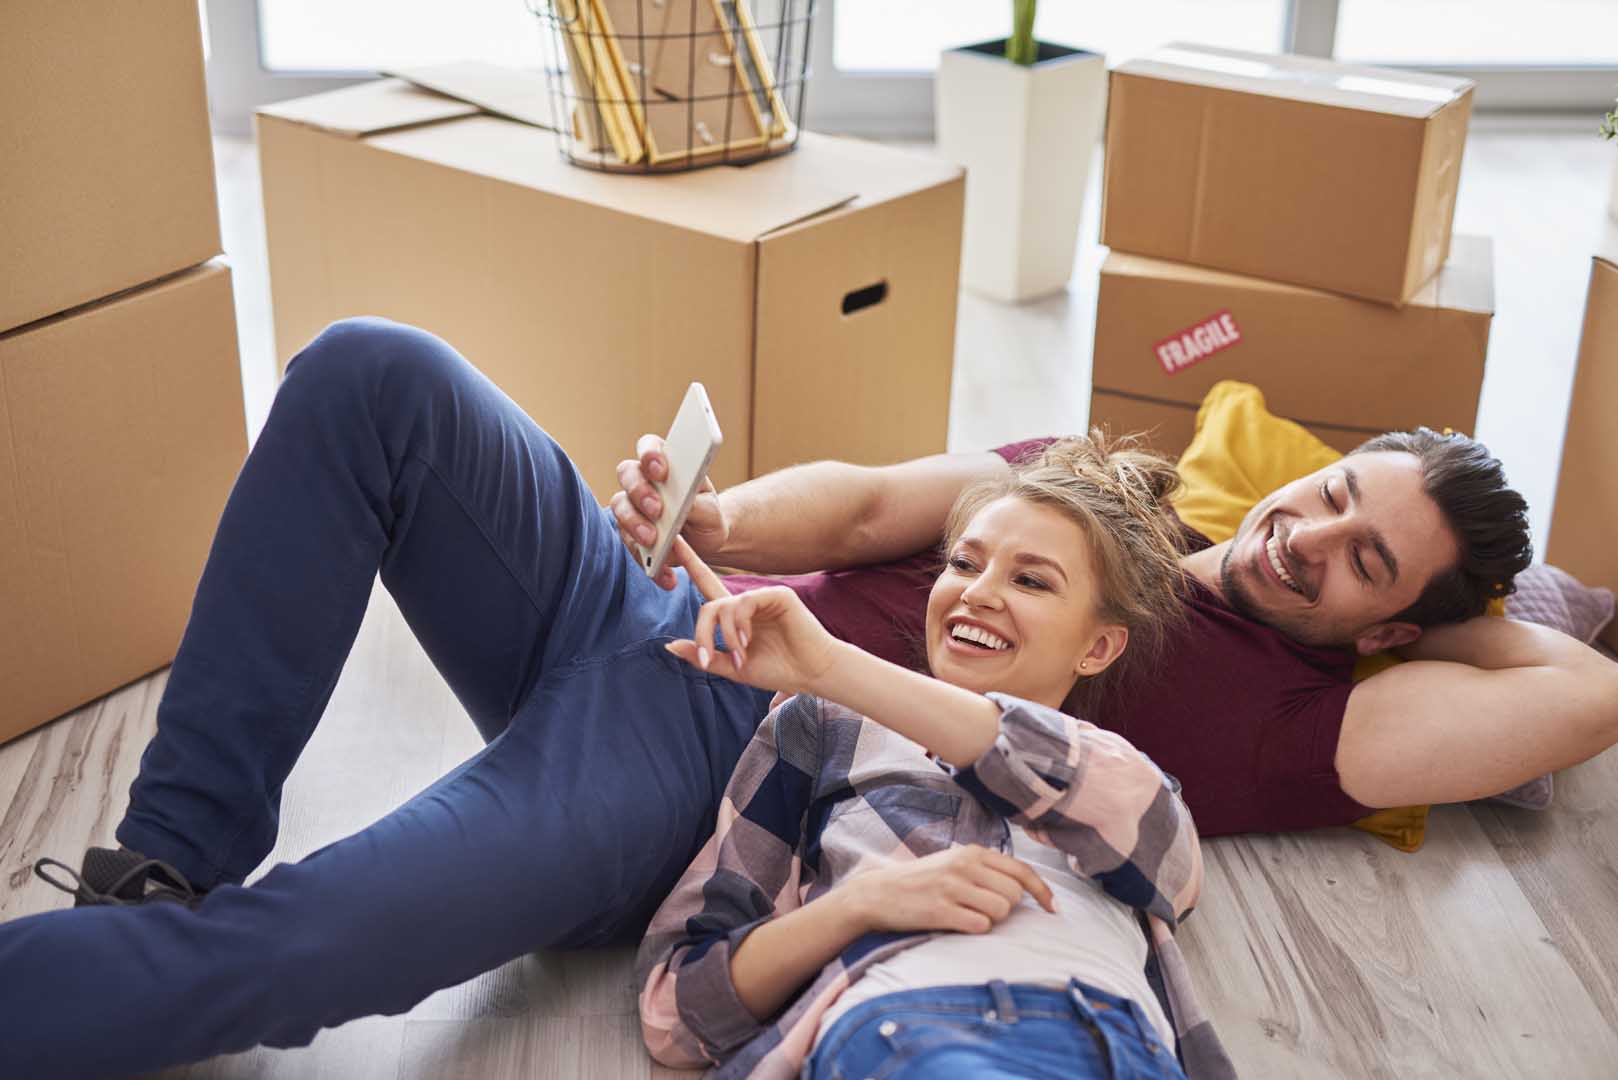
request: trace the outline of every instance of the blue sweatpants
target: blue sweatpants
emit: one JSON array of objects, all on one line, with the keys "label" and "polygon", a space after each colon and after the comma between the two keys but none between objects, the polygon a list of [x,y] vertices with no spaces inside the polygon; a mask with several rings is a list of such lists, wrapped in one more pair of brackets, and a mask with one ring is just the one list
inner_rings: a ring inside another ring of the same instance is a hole
[{"label": "blue sweatpants", "polygon": [[[118,837],[124,845],[172,864],[210,892],[196,911],[170,904],[63,909],[0,924],[0,1077],[118,1077],[255,1046],[304,1046],[322,1029],[364,1015],[402,1013],[428,995],[540,947],[632,941],[711,831],[718,798],[770,695],[687,668],[663,650],[665,640],[690,634],[701,598],[685,577],[671,594],[650,583],[623,548],[614,526],[558,444],[443,341],[416,329],[367,318],[334,324],[294,359],[224,511]],[[375,825],[241,887],[275,841],[283,782],[319,720],[350,649],[378,571],[409,625],[488,743],[479,754]]]}]

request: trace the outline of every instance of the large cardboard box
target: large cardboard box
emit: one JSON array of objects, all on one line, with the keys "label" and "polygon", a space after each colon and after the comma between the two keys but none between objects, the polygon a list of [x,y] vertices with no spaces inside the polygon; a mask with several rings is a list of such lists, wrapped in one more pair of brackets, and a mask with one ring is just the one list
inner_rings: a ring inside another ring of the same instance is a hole
[{"label": "large cardboard box", "polygon": [[221,250],[197,0],[143,0],[139,3],[63,3],[58,0],[7,0],[0,16],[0,332],[205,261]]},{"label": "large cardboard box", "polygon": [[1092,382],[1091,423],[1105,422],[1116,431],[1155,430],[1155,445],[1169,453],[1180,453],[1193,435],[1196,410],[1208,389],[1223,378],[1259,385],[1272,412],[1298,421],[1330,445],[1346,452],[1375,434],[1423,425],[1473,433],[1493,310],[1492,245],[1486,237],[1456,236],[1449,263],[1402,309],[1318,290],[1115,252],[1104,263],[1100,277]]},{"label": "large cardboard box", "polygon": [[[1556,494],[1546,548],[1547,561],[1562,568],[1588,584],[1618,589],[1618,451],[1618,310],[1618,264],[1598,256],[1593,263]],[[1618,625],[1609,625],[1600,639],[1610,648],[1618,651]]]},{"label": "large cardboard box", "polygon": [[1344,65],[1308,57],[1267,55],[1174,44],[1119,66],[1111,75],[1104,178],[1102,242],[1117,249],[1396,303],[1412,298],[1445,262],[1474,84],[1464,79]]},{"label": "large cardboard box", "polygon": [[172,661],[221,509],[247,450],[230,273],[223,265],[210,264],[0,336],[0,502],[0,740],[8,739]]},{"label": "large cardboard box", "polygon": [[[876,465],[945,449],[964,189],[961,169],[926,156],[805,133],[796,152],[752,165],[657,176],[608,175],[566,164],[552,133],[397,79],[263,108],[258,125],[278,357],[283,364],[327,323],[347,315],[382,315],[426,328],[448,340],[560,441],[602,499],[616,486],[614,470],[641,432],[667,430],[689,381],[704,382],[726,437],[712,473],[721,486],[795,462],[830,457]],[[511,102],[519,94],[488,94],[487,80],[463,94]]]}]

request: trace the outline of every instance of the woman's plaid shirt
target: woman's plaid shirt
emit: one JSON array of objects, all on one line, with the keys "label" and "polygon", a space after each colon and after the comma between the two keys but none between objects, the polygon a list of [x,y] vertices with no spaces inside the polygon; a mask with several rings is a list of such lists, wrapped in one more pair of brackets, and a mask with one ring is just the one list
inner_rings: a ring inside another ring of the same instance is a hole
[{"label": "woman's plaid shirt", "polygon": [[1073,872],[1094,879],[1109,895],[1143,913],[1164,1011],[1174,1021],[1181,1061],[1192,1080],[1235,1075],[1196,998],[1172,931],[1194,907],[1203,877],[1196,829],[1172,779],[1121,737],[1042,705],[991,693],[1002,714],[996,743],[973,765],[953,772],[935,766],[917,744],[839,706],[806,695],[790,699],[766,717],[738,763],[719,808],[716,831],[652,919],[637,960],[644,1039],[658,1061],[677,1067],[713,1066],[718,1078],[786,1078],[798,1075],[826,1008],[873,963],[937,935],[925,933],[867,935],[853,942],[768,1023],[759,1023],[740,1002],[730,978],[730,955],[756,926],[815,899],[860,869],[973,843],[1009,851],[1008,819],[1064,853]]}]

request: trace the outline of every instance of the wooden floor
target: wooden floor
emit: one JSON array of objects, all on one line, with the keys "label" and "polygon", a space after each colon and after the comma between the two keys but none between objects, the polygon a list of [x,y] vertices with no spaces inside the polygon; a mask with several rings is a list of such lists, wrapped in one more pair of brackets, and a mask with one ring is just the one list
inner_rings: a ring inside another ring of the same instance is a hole
[{"label": "wooden floor", "polygon": [[[1211,840],[1206,846],[1209,875],[1203,902],[1182,938],[1214,1017],[1245,1077],[1610,1077],[1618,1074],[1618,751],[1559,775],[1555,807],[1542,815],[1484,806],[1438,808],[1422,852],[1406,856],[1352,831]],[[1495,444],[1533,503],[1538,528],[1547,518],[1589,253],[1615,240],[1602,214],[1612,152],[1589,136],[1482,131],[1470,142],[1457,225],[1498,234],[1500,305],[1480,433]],[[651,1066],[637,1039],[628,952],[533,955],[431,997],[405,1016],[360,1021],[323,1034],[306,1050],[254,1052],[170,1072],[167,1077],[479,1078],[680,1076]],[[475,732],[412,638],[387,594],[379,589],[322,725],[286,787],[283,835],[271,861],[296,858],[383,815],[478,747]],[[0,748],[0,919],[63,906],[68,899],[32,879],[27,867],[42,854],[74,860],[87,843],[109,844],[167,678],[162,671]],[[963,297],[952,445],[959,448],[1080,426],[1088,391],[1087,356],[1099,249],[1086,244],[1070,294],[1020,309]],[[249,425],[256,434],[275,388],[252,146],[219,143],[226,242],[236,264]],[[1094,236],[1094,195],[1085,235]]]}]

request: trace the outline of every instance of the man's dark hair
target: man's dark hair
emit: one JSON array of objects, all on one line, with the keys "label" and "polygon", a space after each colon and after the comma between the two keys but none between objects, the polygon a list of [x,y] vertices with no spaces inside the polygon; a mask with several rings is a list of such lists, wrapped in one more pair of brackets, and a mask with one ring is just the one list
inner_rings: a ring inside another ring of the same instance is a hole
[{"label": "man's dark hair", "polygon": [[1478,441],[1458,433],[1440,434],[1424,427],[1408,432],[1392,432],[1372,438],[1354,450],[1354,454],[1385,451],[1410,453],[1419,459],[1425,493],[1435,501],[1461,548],[1458,566],[1434,578],[1415,602],[1392,619],[1425,627],[1463,620],[1483,614],[1489,601],[1514,592],[1513,577],[1532,563],[1526,500],[1508,485],[1501,463]]}]

